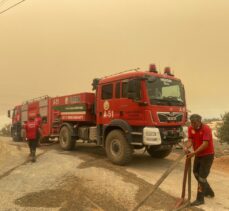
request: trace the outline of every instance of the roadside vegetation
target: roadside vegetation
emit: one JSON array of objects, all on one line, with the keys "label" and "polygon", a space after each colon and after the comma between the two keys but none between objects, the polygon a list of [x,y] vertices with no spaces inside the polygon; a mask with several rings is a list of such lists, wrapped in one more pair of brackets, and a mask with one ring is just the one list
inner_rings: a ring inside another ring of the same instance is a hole
[{"label": "roadside vegetation", "polygon": [[225,142],[225,143],[229,144],[229,112],[226,112],[225,114],[221,116],[222,118],[222,124],[219,124],[217,127],[217,136],[221,142]]},{"label": "roadside vegetation", "polygon": [[1,130],[0,128],[0,135],[5,136],[10,136],[11,134],[11,124],[9,124],[5,125]]}]

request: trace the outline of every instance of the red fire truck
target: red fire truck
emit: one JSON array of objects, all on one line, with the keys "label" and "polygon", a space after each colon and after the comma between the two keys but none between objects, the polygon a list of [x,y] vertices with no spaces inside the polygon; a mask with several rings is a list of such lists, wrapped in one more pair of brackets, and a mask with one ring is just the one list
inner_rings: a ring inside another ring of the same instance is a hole
[{"label": "red fire truck", "polygon": [[180,80],[171,73],[170,68],[165,68],[163,75],[157,72],[155,65],[150,65],[149,71],[143,71],[133,70],[102,78],[94,79],[92,84],[94,93],[80,93],[52,98],[47,96],[31,100],[15,107],[13,110],[12,121],[12,136],[14,140],[18,140],[22,138],[22,125],[31,116],[35,116],[39,113],[42,118],[42,138],[46,139],[58,137],[61,147],[65,150],[69,150],[73,149],[77,140],[96,143],[96,145],[104,147],[108,157],[113,163],[121,165],[128,163],[131,160],[134,149],[141,149],[145,147],[150,156],[158,158],[163,158],[171,152],[173,145],[178,143],[182,139],[183,135],[182,127],[185,123],[187,119],[187,113],[184,87]]}]

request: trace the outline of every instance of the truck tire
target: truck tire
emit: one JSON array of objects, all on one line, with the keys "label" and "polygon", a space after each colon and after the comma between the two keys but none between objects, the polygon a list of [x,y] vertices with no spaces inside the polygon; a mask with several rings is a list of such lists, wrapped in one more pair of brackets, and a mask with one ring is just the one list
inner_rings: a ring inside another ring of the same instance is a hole
[{"label": "truck tire", "polygon": [[71,135],[72,133],[69,127],[65,126],[63,126],[60,131],[59,138],[60,145],[62,149],[66,150],[70,150],[74,149],[75,144],[75,140],[73,139]]},{"label": "truck tire", "polygon": [[112,163],[120,165],[124,165],[131,161],[133,152],[133,150],[132,146],[128,143],[126,138],[124,134],[121,130],[113,130],[107,135],[106,139],[105,148],[107,156]]},{"label": "truck tire", "polygon": [[14,142],[19,142],[20,141],[19,137],[15,136],[12,137],[12,138]]},{"label": "truck tire", "polygon": [[18,142],[22,140],[22,137],[21,137],[19,132],[17,130],[13,129],[12,133],[12,137],[13,141]]},{"label": "truck tire", "polygon": [[16,122],[18,123],[13,124],[11,128],[11,134],[13,141],[18,142],[23,140],[22,135],[22,130],[23,130],[22,126],[20,122]]},{"label": "truck tire", "polygon": [[170,154],[172,150],[172,145],[169,145],[165,147],[157,146],[151,146],[147,148],[147,151],[150,156],[154,158],[164,158]]}]

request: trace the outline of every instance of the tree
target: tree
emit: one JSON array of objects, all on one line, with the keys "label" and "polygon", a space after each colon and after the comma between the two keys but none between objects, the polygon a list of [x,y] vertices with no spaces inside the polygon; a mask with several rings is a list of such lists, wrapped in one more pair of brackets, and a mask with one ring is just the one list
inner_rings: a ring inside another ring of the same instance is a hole
[{"label": "tree", "polygon": [[217,135],[219,139],[223,142],[225,142],[229,144],[229,112],[226,112],[223,116],[222,114],[222,119],[223,123],[222,124],[218,126],[217,131]]},{"label": "tree", "polygon": [[11,134],[11,125],[9,124],[5,125],[1,130],[1,134],[4,136],[10,136]]},{"label": "tree", "polygon": [[220,121],[220,118],[204,118],[203,121],[203,123],[207,124],[212,122],[215,121]]}]

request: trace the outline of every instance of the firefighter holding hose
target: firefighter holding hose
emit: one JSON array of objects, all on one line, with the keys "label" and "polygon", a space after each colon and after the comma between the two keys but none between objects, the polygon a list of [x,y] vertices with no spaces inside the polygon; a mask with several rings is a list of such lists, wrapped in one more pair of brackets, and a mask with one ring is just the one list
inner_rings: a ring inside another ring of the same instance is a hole
[{"label": "firefighter holding hose", "polygon": [[[214,192],[210,186],[207,180],[214,158],[214,148],[213,143],[212,132],[209,126],[205,124],[203,124],[201,120],[201,116],[197,114],[194,114],[190,116],[190,118],[191,126],[189,126],[188,131],[188,141],[184,147],[184,151],[187,153],[187,157],[190,158],[194,156],[193,172],[198,184],[197,196],[195,201],[190,204],[193,206],[197,206],[203,204],[204,204],[204,197],[214,197]],[[192,152],[188,151],[191,146],[193,147],[193,151]]]}]

